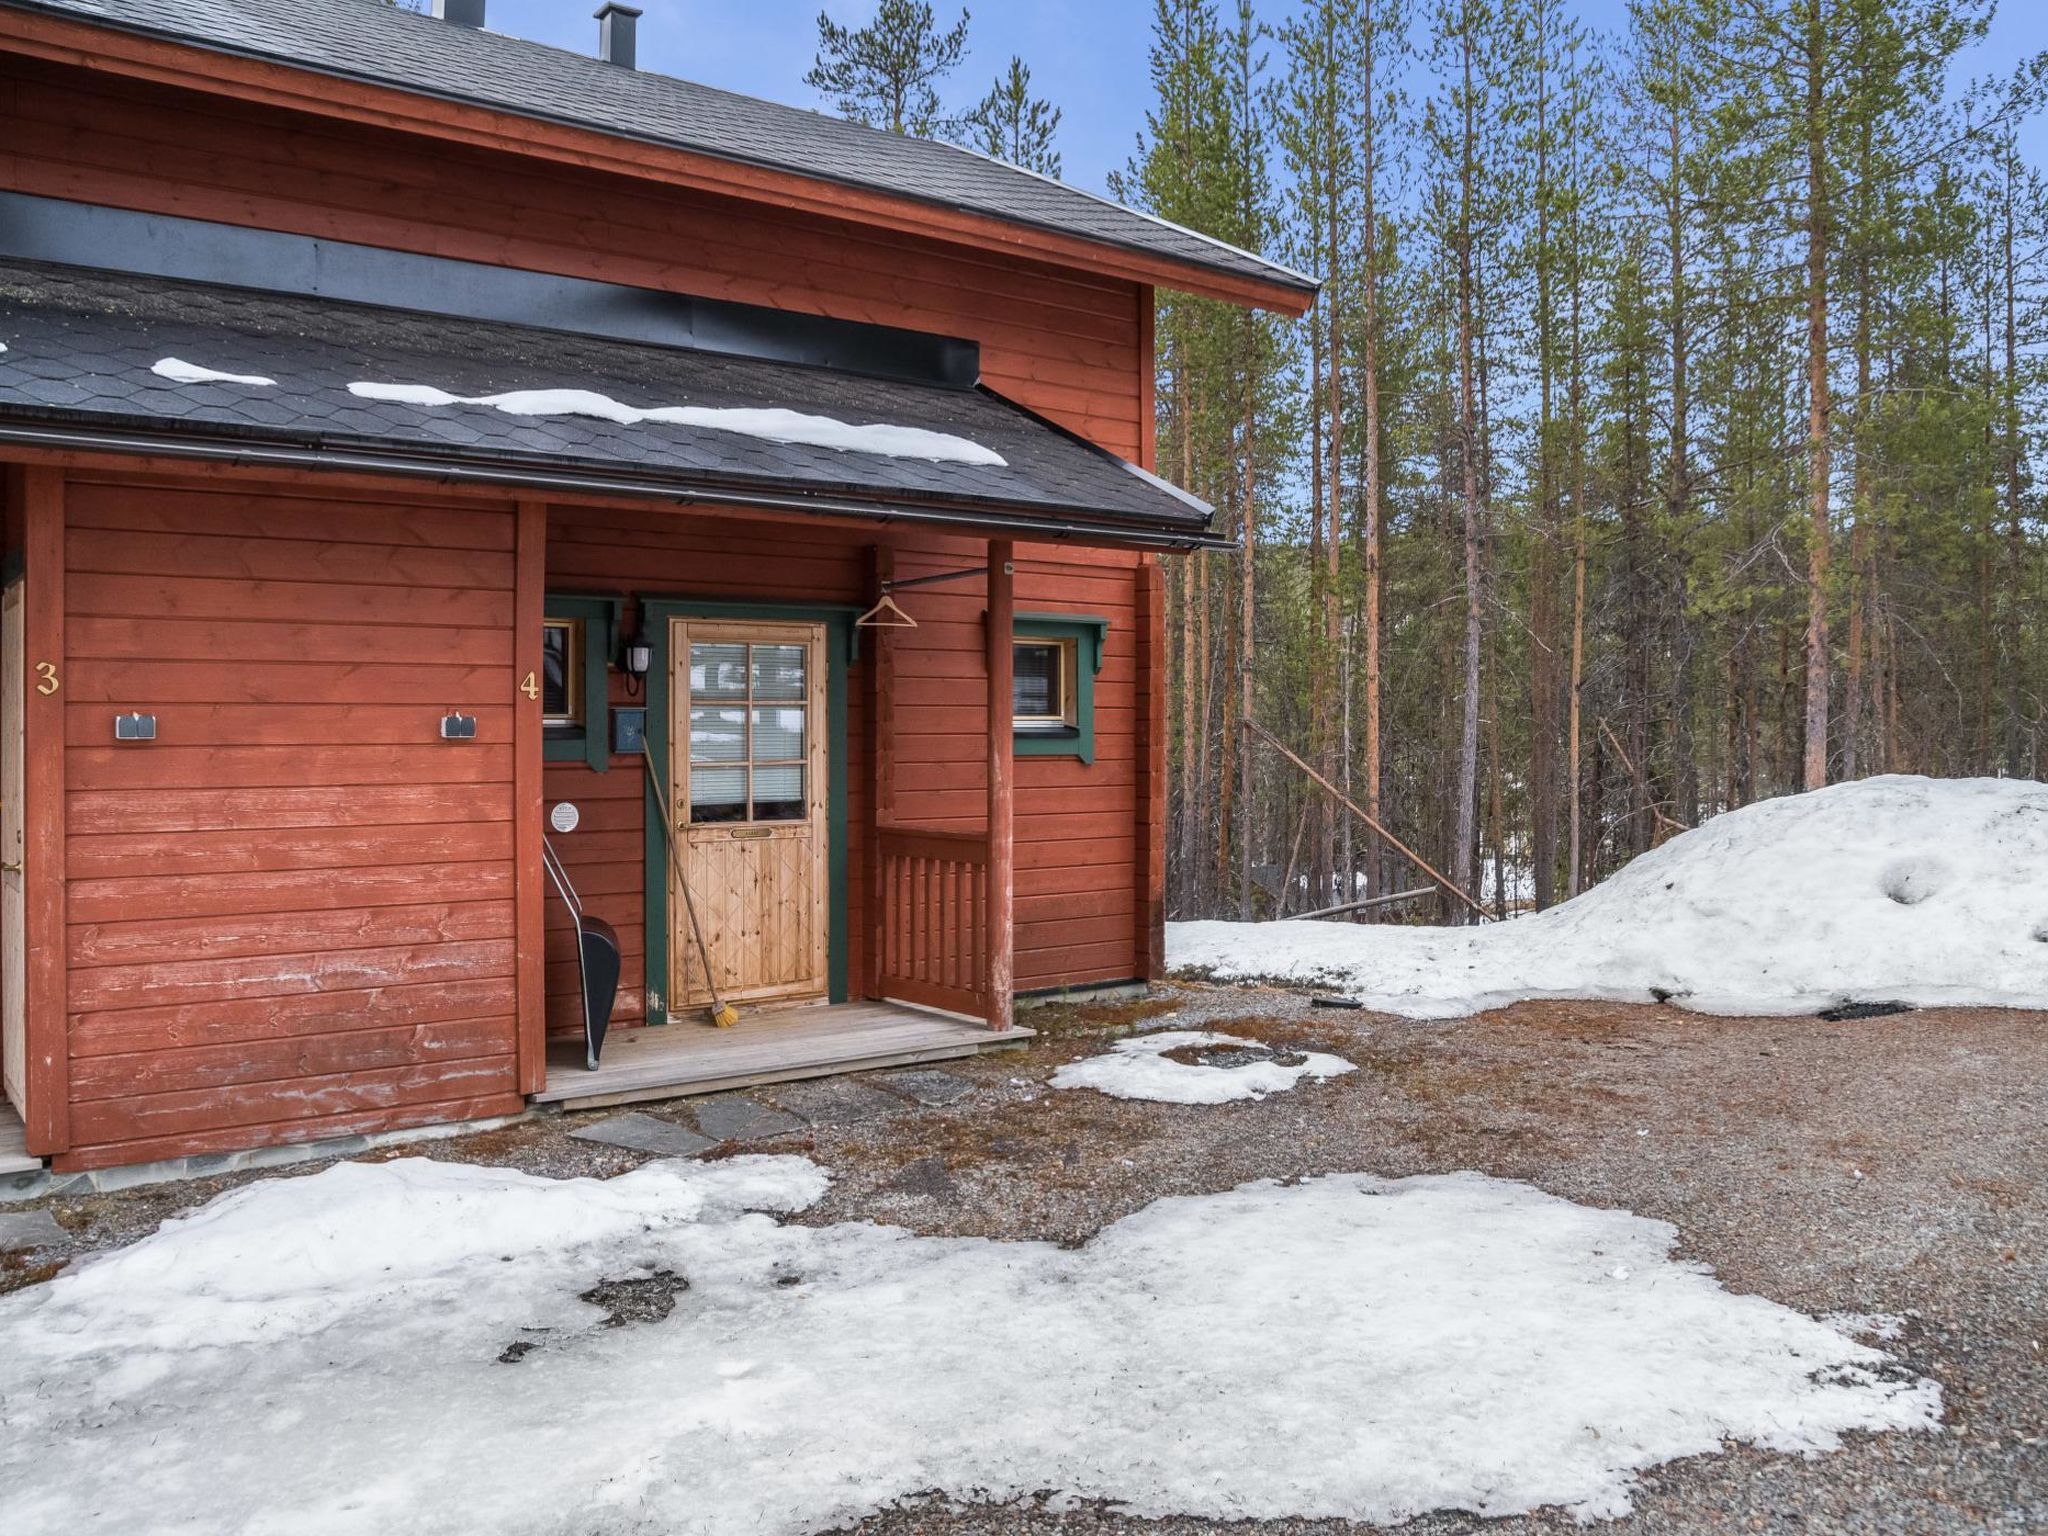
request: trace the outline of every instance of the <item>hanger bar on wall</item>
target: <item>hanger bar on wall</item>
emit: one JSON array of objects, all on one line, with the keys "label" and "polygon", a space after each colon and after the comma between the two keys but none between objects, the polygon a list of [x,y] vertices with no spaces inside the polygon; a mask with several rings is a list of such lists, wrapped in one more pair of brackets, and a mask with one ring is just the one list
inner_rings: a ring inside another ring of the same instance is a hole
[{"label": "hanger bar on wall", "polygon": [[[888,579],[880,582],[880,597],[876,604],[855,620],[856,628],[917,628],[917,621],[896,604],[892,595],[893,591],[980,576],[985,578],[990,568],[985,566],[964,568],[905,579]],[[1014,574],[1014,562],[1003,562],[1004,574]]]}]

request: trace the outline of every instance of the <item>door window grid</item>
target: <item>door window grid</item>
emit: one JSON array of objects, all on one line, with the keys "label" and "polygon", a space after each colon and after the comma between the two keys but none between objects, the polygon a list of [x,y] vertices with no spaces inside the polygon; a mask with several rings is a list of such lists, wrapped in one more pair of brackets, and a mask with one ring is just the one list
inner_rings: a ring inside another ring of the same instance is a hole
[{"label": "door window grid", "polygon": [[775,642],[702,641],[690,645],[690,821],[694,824],[729,822],[793,822],[807,819],[809,647],[803,643]]}]

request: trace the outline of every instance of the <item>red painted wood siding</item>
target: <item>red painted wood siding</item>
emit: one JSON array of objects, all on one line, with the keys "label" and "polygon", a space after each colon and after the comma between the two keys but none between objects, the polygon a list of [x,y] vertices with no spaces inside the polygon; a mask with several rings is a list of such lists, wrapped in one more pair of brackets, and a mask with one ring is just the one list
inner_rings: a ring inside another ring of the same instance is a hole
[{"label": "red painted wood siding", "polygon": [[[1111,628],[1095,696],[1096,761],[1024,756],[1017,759],[1017,984],[1020,990],[1126,979],[1144,973],[1144,948],[1136,928],[1133,868],[1137,838],[1137,556],[1019,545],[1016,606],[1023,612],[1073,612],[1110,619]],[[865,602],[871,535],[657,512],[635,513],[558,506],[551,512],[547,558],[550,590],[709,597],[728,601]],[[986,772],[982,585],[970,580],[904,595],[920,628],[895,633],[896,820],[908,825],[977,831],[985,825]],[[616,756],[601,776],[579,763],[547,765],[546,799],[572,799],[584,814],[580,830],[556,841],[590,910],[618,928],[624,959],[619,1020],[639,1020],[644,1006],[643,787],[637,762]],[[870,963],[866,835],[873,787],[863,660],[848,688],[849,981],[856,996],[866,988]],[[558,1033],[579,1027],[572,930],[558,900],[549,899],[549,1027]],[[887,535],[900,578],[982,563],[984,542],[929,533]],[[612,703],[633,705],[621,677],[613,673]]]},{"label": "red painted wood siding", "polygon": [[[512,748],[514,516],[510,507],[73,480],[66,505],[66,772],[71,1151],[61,1166],[92,1166],[488,1115],[517,1109]],[[156,742],[115,744],[111,717],[130,709],[157,715]],[[441,742],[439,718],[456,709],[479,717],[476,742]]]},{"label": "red painted wood siding", "polygon": [[1146,384],[1150,290],[1140,285],[732,199],[428,141],[371,126],[344,126],[277,109],[208,98],[18,57],[0,58],[0,186],[45,195],[294,232],[950,334],[979,341],[988,385],[1126,457],[1140,457],[1149,428]]}]

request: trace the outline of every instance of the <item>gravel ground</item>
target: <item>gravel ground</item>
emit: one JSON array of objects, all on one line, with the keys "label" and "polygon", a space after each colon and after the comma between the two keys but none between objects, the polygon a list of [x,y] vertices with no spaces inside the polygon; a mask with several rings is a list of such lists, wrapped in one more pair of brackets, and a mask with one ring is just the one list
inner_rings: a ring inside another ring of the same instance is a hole
[{"label": "gravel ground", "polygon": [[[1531,1003],[1456,1024],[1423,1024],[1312,1008],[1299,993],[1187,984],[1140,1005],[1041,1010],[1037,1045],[945,1067],[974,1088],[954,1103],[812,1125],[744,1148],[807,1153],[834,1172],[833,1192],[802,1221],[884,1220],[921,1232],[1078,1241],[1159,1196],[1218,1191],[1252,1179],[1362,1170],[1392,1176],[1470,1168],[1678,1225],[1683,1255],[1712,1264],[1725,1285],[1809,1311],[1891,1312],[1909,1319],[1892,1351],[1945,1388],[1945,1433],[1856,1438],[1838,1454],[1810,1460],[1739,1449],[1654,1470],[1643,1477],[1634,1514],[1605,1528],[1626,1533],[2048,1531],[2048,1014],[1949,1009],[1837,1024],[1815,1019],[1710,1019],[1659,1006]],[[1104,1037],[1170,1022],[1348,1055],[1362,1071],[1261,1102],[1205,1108],[1132,1103],[1044,1086],[1059,1063],[1100,1050]],[[0,1290],[34,1282],[74,1254],[133,1240],[166,1216],[252,1178],[302,1176],[298,1168],[47,1201],[69,1240],[41,1253],[0,1255]],[[1316,1522],[1135,1521],[1106,1511],[1005,1507],[898,1509],[861,1525],[866,1536],[1349,1531],[1362,1527]],[[569,1137],[612,1111],[545,1119],[385,1152],[507,1164],[550,1175],[609,1175],[640,1164],[646,1155]],[[1578,1531],[1566,1516],[1545,1514],[1498,1521],[1436,1515],[1401,1527],[1409,1536]],[[691,1125],[687,1104],[641,1108]]]}]

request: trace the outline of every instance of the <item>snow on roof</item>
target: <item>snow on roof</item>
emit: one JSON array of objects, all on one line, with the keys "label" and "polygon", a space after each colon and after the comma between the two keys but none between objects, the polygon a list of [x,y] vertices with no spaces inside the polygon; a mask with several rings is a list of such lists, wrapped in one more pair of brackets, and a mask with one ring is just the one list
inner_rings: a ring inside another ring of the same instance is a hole
[{"label": "snow on roof", "polygon": [[[1002,456],[962,436],[884,423],[856,424],[779,407],[715,408],[696,406],[633,407],[600,392],[571,387],[527,389],[480,396],[460,396],[430,385],[356,381],[346,387],[357,398],[433,408],[454,405],[487,406],[517,417],[584,416],[629,426],[652,422],[736,433],[777,442],[932,461],[1006,467]],[[218,374],[210,378],[245,383],[272,381]]]},{"label": "snow on roof", "polygon": [[[58,1536],[92,1522],[109,1530],[320,1530],[337,1536],[642,1528],[692,1536],[805,1536],[934,1491],[965,1501],[1104,1500],[1133,1515],[1227,1521],[1294,1516],[1397,1522],[1433,1508],[1502,1515],[1555,1504],[1585,1519],[1623,1514],[1639,1470],[1741,1441],[1788,1453],[1833,1450],[1845,1431],[1937,1429],[1942,1389],[1854,1336],[1859,1321],[1814,1319],[1755,1295],[1730,1295],[1702,1265],[1673,1258],[1676,1228],[1472,1173],[1392,1179],[1349,1173],[1156,1201],[1081,1244],[923,1236],[867,1222],[785,1223],[749,1211],[795,1212],[822,1197],[828,1178],[806,1158],[750,1156],[706,1164],[657,1161],[610,1180],[552,1178],[416,1157],[246,1185],[126,1248],[0,1299],[0,1455],[14,1536]],[[678,1281],[665,1319],[608,1327],[597,1284],[665,1273]]]},{"label": "snow on roof", "polygon": [[1662,1000],[1721,1015],[1792,1014],[1855,1001],[2048,1008],[2048,786],[2034,781],[1887,776],[1769,800],[1723,814],[1645,854],[1590,891],[1542,914],[1477,928],[1429,928],[1306,921],[1272,923],[1188,922],[1168,925],[1169,964],[1227,979],[1267,979],[1327,986],[1378,1010],[1418,1018],[1456,1017],[1530,998]]}]

